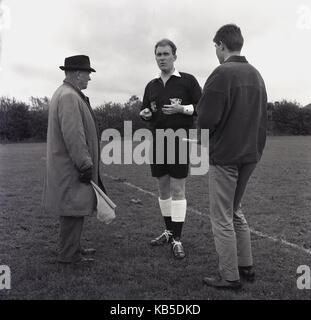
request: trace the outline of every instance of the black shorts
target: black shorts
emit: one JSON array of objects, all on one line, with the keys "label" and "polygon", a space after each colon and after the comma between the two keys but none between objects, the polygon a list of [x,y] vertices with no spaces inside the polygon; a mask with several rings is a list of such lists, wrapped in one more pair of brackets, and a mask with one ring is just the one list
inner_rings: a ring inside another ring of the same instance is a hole
[{"label": "black shorts", "polygon": [[[182,179],[188,177],[189,167],[189,141],[180,141],[180,138],[176,137],[174,142],[175,150],[172,147],[171,142],[165,136],[164,141],[164,148],[157,147],[155,132],[153,135],[153,162],[151,165],[151,172],[153,177],[161,177],[167,175],[177,179]],[[157,160],[157,154],[164,155]],[[182,153],[181,158],[179,153],[180,149]],[[188,132],[186,137],[188,139]],[[172,156],[174,153],[175,157]]]}]

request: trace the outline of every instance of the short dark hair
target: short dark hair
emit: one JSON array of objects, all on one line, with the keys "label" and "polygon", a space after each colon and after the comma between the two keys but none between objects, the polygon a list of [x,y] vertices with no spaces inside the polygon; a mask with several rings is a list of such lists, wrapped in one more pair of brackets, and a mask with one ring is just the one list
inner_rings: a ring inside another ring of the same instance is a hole
[{"label": "short dark hair", "polygon": [[159,46],[164,47],[162,46],[167,46],[167,45],[171,47],[172,51],[172,54],[175,55],[177,50],[177,48],[175,44],[170,40],[165,38],[166,39],[163,39],[157,42],[155,46],[155,49],[154,50],[156,54],[156,51]]},{"label": "short dark hair", "polygon": [[233,24],[228,24],[223,26],[217,31],[217,32],[213,40],[215,43],[219,45],[220,43],[221,42],[226,45],[229,51],[241,51],[242,47],[243,47],[244,41],[240,28],[237,25]]}]

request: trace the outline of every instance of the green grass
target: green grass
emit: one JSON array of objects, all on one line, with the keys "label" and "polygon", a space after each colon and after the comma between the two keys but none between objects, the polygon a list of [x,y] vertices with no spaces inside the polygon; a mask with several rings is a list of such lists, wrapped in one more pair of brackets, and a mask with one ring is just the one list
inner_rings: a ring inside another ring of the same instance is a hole
[{"label": "green grass", "polygon": [[[0,299],[179,299],[183,300],[232,299],[311,299],[311,292],[298,290],[296,284],[296,268],[302,264],[311,266],[311,255],[258,236],[252,235],[253,252],[258,280],[253,284],[246,284],[240,293],[234,293],[205,287],[202,283],[203,276],[217,273],[217,261],[208,214],[208,189],[207,176],[188,177],[187,186],[188,205],[204,214],[188,213],[183,233],[183,241],[187,255],[183,261],[175,261],[172,257],[169,246],[152,249],[148,246],[149,240],[163,230],[163,226],[156,198],[138,191],[122,182],[128,182],[151,192],[157,193],[156,181],[151,177],[149,166],[123,165],[102,166],[103,172],[120,179],[104,178],[110,197],[118,204],[117,219],[108,227],[94,219],[87,219],[83,235],[83,245],[97,247],[96,262],[90,266],[64,266],[56,263],[56,255],[59,223],[56,218],[43,214],[40,207],[45,163],[45,144],[0,144],[0,264],[10,265],[12,275],[12,290],[0,292]],[[311,247],[310,211],[311,205],[311,137],[269,137],[263,158],[250,181],[244,200],[245,213],[252,228],[307,248]],[[131,199],[140,199],[141,203],[133,203]]]}]

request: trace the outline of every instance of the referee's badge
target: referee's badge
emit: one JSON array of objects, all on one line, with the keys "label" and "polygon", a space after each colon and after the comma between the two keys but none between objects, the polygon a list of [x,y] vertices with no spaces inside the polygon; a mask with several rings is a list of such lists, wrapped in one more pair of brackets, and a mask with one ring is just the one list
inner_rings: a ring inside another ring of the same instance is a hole
[{"label": "referee's badge", "polygon": [[152,101],[150,105],[151,109],[152,112],[156,112],[157,110],[156,102],[154,101]]}]

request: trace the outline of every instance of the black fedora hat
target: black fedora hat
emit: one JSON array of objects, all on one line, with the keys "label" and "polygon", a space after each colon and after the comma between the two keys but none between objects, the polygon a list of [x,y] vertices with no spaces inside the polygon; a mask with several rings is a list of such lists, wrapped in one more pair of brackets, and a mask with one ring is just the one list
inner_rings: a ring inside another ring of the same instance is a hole
[{"label": "black fedora hat", "polygon": [[85,71],[96,72],[90,65],[90,60],[88,56],[82,55],[75,55],[77,56],[73,56],[65,58],[64,65],[59,67],[62,70],[81,70]]}]

